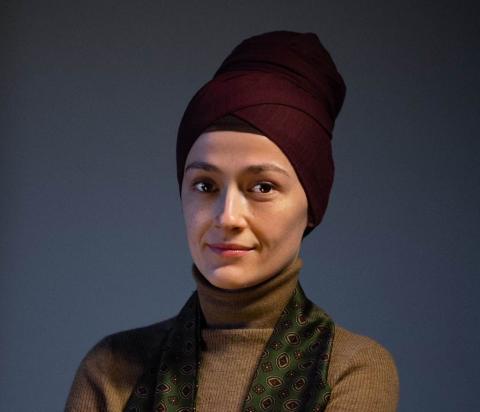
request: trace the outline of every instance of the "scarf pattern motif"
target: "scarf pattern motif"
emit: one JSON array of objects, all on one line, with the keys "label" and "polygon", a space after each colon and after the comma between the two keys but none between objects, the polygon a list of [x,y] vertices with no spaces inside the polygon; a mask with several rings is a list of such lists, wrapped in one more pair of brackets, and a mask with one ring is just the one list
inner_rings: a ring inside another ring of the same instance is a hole
[{"label": "scarf pattern motif", "polygon": [[[282,411],[308,411],[319,412],[324,411],[329,399],[331,390],[327,382],[328,367],[334,333],[334,323],[327,314],[308,299],[298,282],[294,293],[281,314],[259,360],[241,412]],[[198,386],[197,381],[198,369],[200,365],[202,340],[201,331],[203,320],[197,292],[194,292],[180,312],[161,346],[156,364],[139,379],[125,408],[124,412],[195,412],[195,398]]]}]

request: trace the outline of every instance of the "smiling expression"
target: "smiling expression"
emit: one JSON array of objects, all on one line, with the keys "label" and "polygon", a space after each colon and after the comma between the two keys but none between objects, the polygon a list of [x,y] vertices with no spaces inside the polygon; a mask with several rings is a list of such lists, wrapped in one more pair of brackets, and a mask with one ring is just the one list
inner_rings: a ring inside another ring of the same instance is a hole
[{"label": "smiling expression", "polygon": [[278,146],[264,135],[235,131],[210,131],[200,135],[193,145],[186,160],[181,194],[182,206],[190,252],[196,266],[212,285],[225,289],[240,289],[258,284],[268,279],[294,262],[299,253],[303,234],[307,224],[308,205],[306,195],[290,162]]}]

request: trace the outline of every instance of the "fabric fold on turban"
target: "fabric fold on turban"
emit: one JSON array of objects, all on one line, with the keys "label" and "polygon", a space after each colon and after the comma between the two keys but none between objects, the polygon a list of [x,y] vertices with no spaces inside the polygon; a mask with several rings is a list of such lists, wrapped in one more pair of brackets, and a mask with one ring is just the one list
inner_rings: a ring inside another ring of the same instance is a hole
[{"label": "fabric fold on turban", "polygon": [[344,101],[346,88],[344,82],[328,52],[314,33],[300,33],[285,31],[277,31],[254,36],[245,40],[236,47],[224,61],[211,80],[204,85],[192,98],[184,114],[179,127],[177,139],[177,176],[180,192],[186,159],[194,142],[210,124],[227,115],[233,115],[252,125],[275,143],[285,154],[292,164],[305,191],[309,205],[310,218],[315,228],[321,221],[327,206],[334,175],[334,164],[332,156],[331,141],[334,123]]}]

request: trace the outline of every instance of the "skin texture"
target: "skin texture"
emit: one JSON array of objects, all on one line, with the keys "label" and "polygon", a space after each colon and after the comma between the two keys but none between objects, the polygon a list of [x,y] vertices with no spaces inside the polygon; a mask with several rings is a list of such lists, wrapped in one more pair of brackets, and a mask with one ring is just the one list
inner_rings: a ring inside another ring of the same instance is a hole
[{"label": "skin texture", "polygon": [[[199,136],[192,147],[187,158],[182,186],[182,206],[189,247],[194,262],[200,271],[211,284],[222,289],[240,289],[256,285],[267,280],[284,268],[294,262],[299,253],[304,230],[307,225],[308,207],[307,198],[293,167],[281,149],[264,135],[235,131],[209,131]],[[213,251],[209,245],[218,243],[236,243],[253,249],[242,256],[223,256]],[[284,171],[251,169],[246,168],[265,164],[277,166]]]}]

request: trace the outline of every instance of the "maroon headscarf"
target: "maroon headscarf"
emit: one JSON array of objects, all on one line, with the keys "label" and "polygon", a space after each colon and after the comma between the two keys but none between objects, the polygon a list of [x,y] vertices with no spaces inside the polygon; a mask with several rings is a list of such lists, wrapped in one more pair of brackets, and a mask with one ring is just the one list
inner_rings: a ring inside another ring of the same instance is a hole
[{"label": "maroon headscarf", "polygon": [[[343,104],[346,88],[343,80],[338,72],[332,59],[315,34],[284,31],[275,31],[248,38],[239,44],[224,61],[211,80],[204,85],[194,96],[187,107],[180,124],[177,139],[177,175],[180,191],[182,183],[186,158],[194,142],[210,124],[227,115],[233,115],[252,125],[276,144],[285,154],[294,168],[307,196],[309,207],[310,220],[316,227],[321,221],[327,206],[334,175],[334,164],[332,156],[331,141],[334,122]],[[306,234],[310,232],[313,228],[308,228]]]}]

